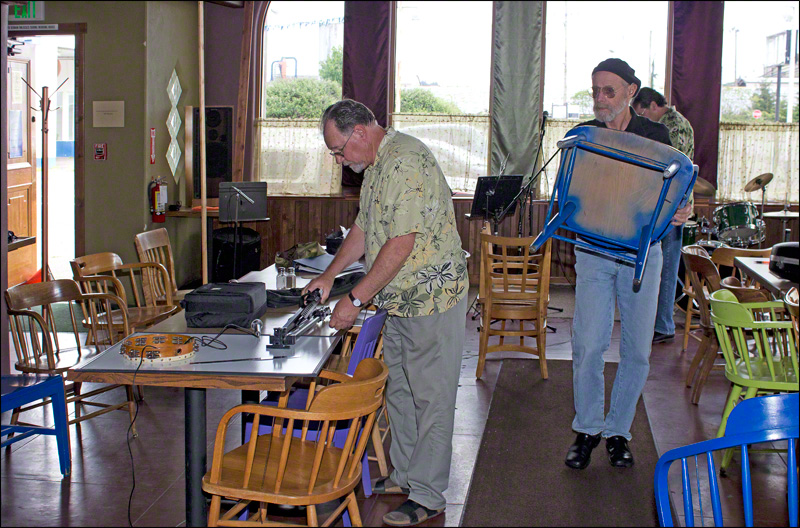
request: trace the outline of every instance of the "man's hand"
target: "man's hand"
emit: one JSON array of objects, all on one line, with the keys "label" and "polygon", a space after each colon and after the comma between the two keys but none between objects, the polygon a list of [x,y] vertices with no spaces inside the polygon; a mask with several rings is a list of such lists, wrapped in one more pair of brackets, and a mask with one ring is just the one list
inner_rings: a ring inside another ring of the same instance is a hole
[{"label": "man's hand", "polygon": [[685,223],[688,219],[691,214],[692,208],[691,204],[687,202],[687,205],[682,208],[678,209],[671,220],[670,224],[674,226],[679,226]]},{"label": "man's hand", "polygon": [[352,327],[361,309],[354,306],[348,297],[344,297],[335,306],[330,319],[329,326],[338,330],[345,330]]},{"label": "man's hand", "polygon": [[301,291],[304,296],[308,292],[318,289],[320,290],[321,298],[320,302],[324,304],[327,300],[330,294],[334,280],[323,273],[323,274],[314,279]]}]

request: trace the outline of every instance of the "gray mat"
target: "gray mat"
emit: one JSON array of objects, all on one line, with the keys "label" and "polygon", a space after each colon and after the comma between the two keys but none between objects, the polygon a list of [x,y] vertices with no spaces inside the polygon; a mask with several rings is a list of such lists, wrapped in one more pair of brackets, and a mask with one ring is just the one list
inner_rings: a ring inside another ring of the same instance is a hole
[{"label": "gray mat", "polygon": [[[591,464],[584,470],[569,469],[562,461],[575,437],[570,425],[574,415],[571,361],[548,361],[549,380],[541,380],[538,362],[523,359],[506,359],[503,364],[494,393],[462,518],[462,526],[658,526],[653,491],[653,473],[658,458],[642,399],[638,404],[636,417],[631,429],[633,438],[630,444],[636,464],[628,469],[614,468],[609,464],[604,441],[593,452]],[[606,363],[605,371],[607,408],[617,364]]]}]

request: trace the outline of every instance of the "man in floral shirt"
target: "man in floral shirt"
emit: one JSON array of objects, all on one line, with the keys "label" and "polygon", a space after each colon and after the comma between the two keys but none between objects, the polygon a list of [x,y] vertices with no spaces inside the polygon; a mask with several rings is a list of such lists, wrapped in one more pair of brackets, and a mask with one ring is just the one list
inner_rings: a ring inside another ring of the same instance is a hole
[{"label": "man in floral shirt", "polygon": [[327,299],[336,274],[363,256],[368,274],[334,308],[329,326],[342,330],[351,327],[363,305],[370,301],[390,313],[383,331],[384,360],[389,369],[385,399],[392,433],[390,456],[394,469],[390,476],[373,484],[375,494],[408,494],[408,500],[382,519],[391,526],[412,526],[442,513],[446,503],[443,493],[448,487],[455,404],[464,339],[468,285],[467,265],[456,226],[450,189],[432,152],[419,140],[390,128],[381,128],[366,105],[350,100],[341,100],[325,110],[320,122],[325,142],[337,162],[365,175],[361,190],[359,215],[328,269],[306,287],[306,292],[321,288],[323,301]]},{"label": "man in floral shirt", "polygon": [[[671,341],[675,335],[674,312],[674,305],[683,237],[683,225],[678,225],[666,234],[662,240],[663,264],[653,344]],[[664,96],[651,88],[642,87],[632,102],[632,106],[637,114],[667,126],[671,145],[691,159],[694,159],[694,138],[693,129],[689,121],[672,106],[668,106]],[[693,210],[693,195],[689,200]]]}]

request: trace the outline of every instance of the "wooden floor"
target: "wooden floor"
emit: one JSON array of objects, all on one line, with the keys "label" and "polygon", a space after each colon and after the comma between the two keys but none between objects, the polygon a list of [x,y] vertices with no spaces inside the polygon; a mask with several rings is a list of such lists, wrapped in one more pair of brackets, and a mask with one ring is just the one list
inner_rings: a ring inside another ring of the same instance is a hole
[{"label": "wooden floor", "polygon": [[[0,523],[4,526],[118,526],[128,525],[128,505],[132,481],[131,460],[126,442],[127,413],[116,412],[83,423],[80,432],[71,426],[73,475],[61,480],[54,437],[34,437],[2,450],[1,462]],[[131,443],[135,468],[135,489],[131,503],[130,520],[134,526],[185,526],[184,469],[183,391],[179,389],[148,387],[136,421],[140,436]],[[715,436],[728,387],[721,370],[712,371],[698,406],[692,405],[683,380],[698,341],[690,340],[689,351],[682,353],[678,336],[673,342],[654,346],[651,357],[651,371],[643,395],[659,455],[669,449]],[[504,357],[524,357],[514,353],[489,357],[482,380],[475,380],[478,346],[477,322],[466,318],[466,339],[456,411],[450,486],[445,493],[448,504],[445,514],[424,524],[428,526],[459,526],[494,387]],[[785,526],[785,464],[783,471],[762,471],[761,484],[757,490],[756,525]],[[224,412],[240,401],[237,391],[209,390],[207,396],[208,416],[209,464],[216,425]],[[572,320],[555,318],[554,312],[548,323],[556,330],[548,334],[547,360],[571,359],[570,333]],[[382,515],[398,506],[405,497],[365,497],[360,493],[361,516],[366,526],[380,526]],[[618,361],[619,327],[617,322],[606,361]],[[725,508],[726,526],[743,523],[735,506]],[[608,463],[600,452],[591,463]],[[777,454],[769,464],[781,464]],[[635,457],[636,438],[630,443]],[[3,424],[8,422],[8,414],[3,414]],[[563,465],[563,458],[551,462]],[[377,466],[373,466],[373,476],[377,475]]]}]

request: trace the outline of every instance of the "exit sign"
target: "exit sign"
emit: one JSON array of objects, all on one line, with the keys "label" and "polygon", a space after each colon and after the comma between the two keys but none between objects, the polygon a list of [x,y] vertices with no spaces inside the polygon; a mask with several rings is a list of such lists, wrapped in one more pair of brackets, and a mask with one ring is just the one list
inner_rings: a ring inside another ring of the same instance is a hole
[{"label": "exit sign", "polygon": [[44,20],[44,1],[29,1],[21,5],[15,5],[9,6],[9,22],[20,21],[40,21]]}]

